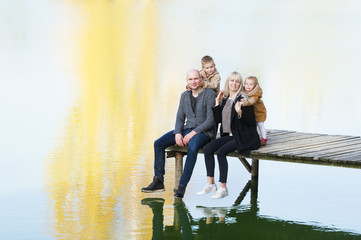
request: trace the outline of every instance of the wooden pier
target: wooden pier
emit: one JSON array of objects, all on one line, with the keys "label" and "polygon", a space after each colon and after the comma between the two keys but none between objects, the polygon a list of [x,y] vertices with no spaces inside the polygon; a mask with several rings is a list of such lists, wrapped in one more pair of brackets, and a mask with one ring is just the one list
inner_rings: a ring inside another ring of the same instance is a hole
[{"label": "wooden pier", "polygon": [[[361,140],[360,136],[347,136],[309,133],[305,133],[293,131],[279,130],[268,130],[268,142],[267,146],[263,146],[257,150],[253,150],[248,158],[252,159],[251,165],[245,157],[235,152],[227,156],[237,157],[243,164],[247,170],[251,173],[252,179],[258,178],[259,168],[259,160],[272,160],[290,162],[344,167],[353,168],[361,168]],[[183,170],[183,157],[187,152],[187,147],[171,146],[166,149],[167,157],[175,157],[175,187],[179,186],[179,180]],[[202,148],[198,153],[203,153]]]}]

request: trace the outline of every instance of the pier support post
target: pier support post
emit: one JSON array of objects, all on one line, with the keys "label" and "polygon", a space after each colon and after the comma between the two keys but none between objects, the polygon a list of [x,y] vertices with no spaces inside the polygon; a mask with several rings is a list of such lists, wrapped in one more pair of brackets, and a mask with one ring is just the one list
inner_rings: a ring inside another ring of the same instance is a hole
[{"label": "pier support post", "polygon": [[175,185],[174,190],[176,191],[179,185],[180,178],[183,172],[183,154],[179,152],[175,152]]},{"label": "pier support post", "polygon": [[252,166],[251,175],[252,179],[258,179],[259,171],[259,159],[252,159]]},{"label": "pier support post", "polygon": [[253,178],[251,181],[251,197],[250,201],[251,205],[251,211],[255,213],[255,215],[257,214],[258,210],[258,206],[257,202],[258,196],[258,180],[257,178]]},{"label": "pier support post", "polygon": [[180,221],[179,218],[179,212],[175,206],[174,209],[174,213],[173,222],[174,230],[179,231],[180,231],[181,227]]}]

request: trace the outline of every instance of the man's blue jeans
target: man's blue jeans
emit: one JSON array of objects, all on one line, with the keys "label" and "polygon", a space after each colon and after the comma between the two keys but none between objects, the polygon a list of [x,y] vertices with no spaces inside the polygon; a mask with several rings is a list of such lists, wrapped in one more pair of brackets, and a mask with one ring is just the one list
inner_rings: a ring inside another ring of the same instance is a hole
[{"label": "man's blue jeans", "polygon": [[[198,133],[190,139],[188,146],[188,151],[185,164],[183,173],[180,179],[180,186],[186,187],[191,177],[196,161],[198,152],[200,148],[201,148],[211,140],[208,136],[203,133]],[[158,139],[154,143],[154,170],[155,176],[159,177],[163,181],[165,181],[163,177],[165,173],[165,149],[168,147],[176,144],[175,139],[175,135],[172,130]],[[194,129],[185,129],[182,133],[183,137]],[[179,186],[175,186],[176,188]]]}]

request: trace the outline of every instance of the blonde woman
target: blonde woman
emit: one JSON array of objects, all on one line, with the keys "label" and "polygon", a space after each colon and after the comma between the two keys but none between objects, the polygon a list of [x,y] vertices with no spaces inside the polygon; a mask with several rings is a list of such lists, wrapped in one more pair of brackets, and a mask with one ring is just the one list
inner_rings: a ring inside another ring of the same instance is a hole
[{"label": "blonde woman", "polygon": [[[243,156],[249,156],[251,150],[258,149],[260,146],[260,139],[256,129],[257,127],[254,112],[252,106],[242,106],[241,99],[243,98],[242,89],[243,91],[242,77],[238,72],[232,72],[228,78],[225,84],[224,90],[220,91],[215,100],[215,106],[212,108],[216,122],[221,123],[220,132],[220,138],[213,140],[204,146],[204,153],[207,172],[207,184],[201,191],[196,194],[203,195],[212,192],[216,192],[211,198],[222,198],[228,196],[227,185],[226,187],[228,170],[227,154],[236,150]],[[219,177],[220,186],[218,190],[214,180],[214,170],[215,166],[214,153],[217,152],[217,157],[219,165],[220,179]]]}]

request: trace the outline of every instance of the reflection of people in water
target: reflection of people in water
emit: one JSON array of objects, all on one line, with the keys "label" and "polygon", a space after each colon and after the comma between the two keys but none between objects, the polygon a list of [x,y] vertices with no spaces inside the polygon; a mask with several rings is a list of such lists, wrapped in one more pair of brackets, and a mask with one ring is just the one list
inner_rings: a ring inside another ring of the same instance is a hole
[{"label": "reflection of people in water", "polygon": [[182,230],[182,235],[183,239],[193,239],[192,230],[190,222],[190,215],[184,203],[181,199],[175,199],[176,201],[174,204],[175,217],[176,216],[178,216],[178,219],[180,223],[180,226]]},{"label": "reflection of people in water", "polygon": [[162,239],[163,237],[163,218],[164,220],[163,211],[164,201],[166,201],[162,198],[146,198],[141,200],[141,204],[143,205],[147,205],[152,209],[153,213],[153,234],[152,239]]},{"label": "reflection of people in water", "polygon": [[224,223],[227,211],[227,209],[226,208],[218,207],[209,207],[197,206],[197,209],[201,210],[206,218],[206,222],[207,224],[211,224],[213,221],[213,219],[216,215],[218,218],[220,223]]},{"label": "reflection of people in water", "polygon": [[[179,235],[179,232],[170,232],[165,235],[163,231],[163,222],[164,218],[163,214],[164,198],[146,198],[141,200],[141,205],[148,205],[152,209],[153,213],[153,232],[152,239],[166,239],[170,237],[169,233],[170,234],[174,234]],[[176,201],[174,204],[174,214],[176,218],[175,221],[179,223],[180,225],[182,235],[182,239],[193,239],[192,230],[189,217],[189,213],[184,203],[181,199],[175,199]]]},{"label": "reflection of people in water", "polygon": [[[197,219],[193,219],[181,198],[174,203],[174,225],[164,227],[163,207],[164,209],[164,199],[160,198],[146,198],[141,201],[142,205],[147,205],[152,209],[153,215],[153,232],[152,239],[204,239],[208,240],[241,239],[270,239],[270,235],[274,239],[290,239],[294,240],[315,239],[332,240],[336,239],[349,240],[353,240],[360,239],[360,235],[335,229],[331,231],[329,227],[323,227],[306,223],[285,220],[259,215],[259,209],[257,199],[258,182],[250,179],[247,183],[232,206],[223,208],[217,207],[209,207],[197,206],[197,210],[201,211],[204,217]],[[250,203],[239,205],[244,201],[246,195],[251,189]]]},{"label": "reflection of people in water", "polygon": [[[197,210],[198,208],[203,214],[206,218],[206,225],[204,230],[205,234],[205,239],[224,239],[225,235],[225,227],[226,229],[225,220],[227,212],[227,208],[217,207],[209,207],[197,206]],[[213,222],[216,217],[218,217],[218,224],[215,223],[217,222]]]}]

